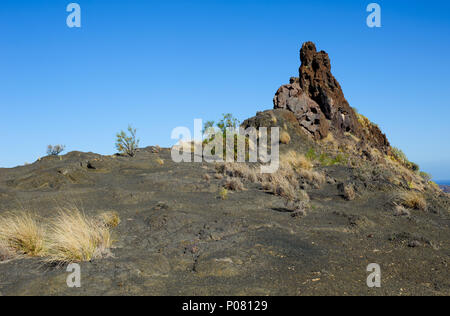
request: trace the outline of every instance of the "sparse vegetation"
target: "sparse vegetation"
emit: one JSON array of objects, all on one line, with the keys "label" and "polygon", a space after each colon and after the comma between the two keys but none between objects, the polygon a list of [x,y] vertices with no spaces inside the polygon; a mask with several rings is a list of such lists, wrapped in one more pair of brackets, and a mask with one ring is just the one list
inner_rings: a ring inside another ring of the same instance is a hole
[{"label": "sparse vegetation", "polygon": [[59,145],[51,146],[53,145],[48,145],[47,148],[47,155],[52,156],[57,156],[62,153],[65,149],[65,145]]},{"label": "sparse vegetation", "polygon": [[291,140],[291,138],[289,134],[285,131],[282,131],[280,135],[280,142],[283,144],[289,144]]},{"label": "sparse vegetation", "polygon": [[71,209],[61,210],[59,214],[45,223],[34,214],[22,212],[15,214],[7,214],[0,217],[0,261],[11,259],[22,256],[40,257],[46,262],[50,263],[63,264],[74,262],[89,261],[106,255],[112,244],[110,229],[120,224],[120,218],[116,212],[106,212],[101,214],[96,218],[90,218],[86,216],[76,208]]},{"label": "sparse vegetation", "polygon": [[9,246],[6,242],[0,240],[0,262],[12,259],[15,255],[14,252]]},{"label": "sparse vegetation", "polygon": [[226,200],[228,196],[228,190],[225,188],[221,188],[220,193],[219,191],[219,195],[222,200]]},{"label": "sparse vegetation", "polygon": [[400,205],[409,209],[424,210],[428,209],[427,208],[427,203],[425,199],[421,193],[412,191],[402,191],[394,194],[393,201],[395,204]]},{"label": "sparse vegetation", "polygon": [[292,150],[287,153],[281,156],[281,161],[290,164],[295,170],[304,169],[308,170],[312,169],[313,166],[311,162],[303,155],[298,153],[298,152]]},{"label": "sparse vegetation", "polygon": [[38,221],[37,217],[36,215],[29,213],[22,212],[17,214],[8,214],[0,217],[0,241],[5,249],[9,249],[9,252],[13,252],[17,255],[38,256],[43,254],[44,250],[44,231]]},{"label": "sparse vegetation", "polygon": [[417,164],[410,161],[408,159],[406,155],[401,149],[394,147],[391,150],[391,159],[398,162],[399,163],[408,169],[413,171],[415,172],[419,172],[421,168]]},{"label": "sparse vegetation", "polygon": [[45,261],[50,263],[63,264],[77,262],[90,261],[94,259],[98,259],[108,254],[108,251],[112,244],[112,241],[108,225],[100,223],[94,219],[89,218],[75,207],[74,209],[61,210],[57,217],[50,222],[48,234],[48,252]]},{"label": "sparse vegetation", "polygon": [[[231,150],[234,154],[234,158],[236,161],[238,154],[238,141],[242,136],[238,134],[239,120],[234,118],[232,114],[228,113],[222,115],[222,119],[217,123],[213,121],[209,121],[205,123],[203,131],[206,135],[206,138],[203,142],[203,146],[213,141],[217,137],[221,137],[223,140],[223,153],[222,155],[223,159],[227,159],[227,146],[233,146]],[[234,144],[227,144],[226,140],[228,133],[234,133]],[[246,137],[244,141],[247,148],[251,146],[249,139]],[[250,159],[247,152],[244,159]],[[215,155],[216,153],[214,148],[211,153]]]},{"label": "sparse vegetation", "polygon": [[395,204],[393,212],[394,212],[394,216],[399,216],[397,217],[404,216],[410,216],[411,214],[409,210],[408,210],[402,205]]},{"label": "sparse vegetation", "polygon": [[109,211],[107,212],[101,213],[98,217],[100,226],[101,225],[103,225],[110,228],[114,228],[118,226],[119,225],[121,221],[118,213],[113,211]]},{"label": "sparse vegetation", "polygon": [[159,158],[157,158],[156,161],[160,166],[163,166],[165,162],[164,161],[163,159]]},{"label": "sparse vegetation", "polygon": [[306,154],[305,157],[312,162],[316,160],[317,159],[317,155],[316,151],[312,148],[310,148]]},{"label": "sparse vegetation", "polygon": [[221,164],[217,164],[216,166],[216,170],[218,174],[222,174],[230,177],[241,178],[247,180],[251,182],[256,182],[257,180],[256,170],[248,165],[244,163],[223,163]]},{"label": "sparse vegetation", "polygon": [[431,174],[421,171],[420,174],[420,175],[424,180],[427,184],[428,183],[432,180],[432,178]]},{"label": "sparse vegetation", "polygon": [[116,135],[116,143],[115,145],[117,150],[122,154],[127,155],[131,157],[135,157],[139,144],[139,139],[137,139],[136,134],[137,130],[135,129],[130,125],[127,130],[128,134],[123,131],[122,131]]},{"label": "sparse vegetation", "polygon": [[355,199],[356,198],[356,194],[353,185],[351,185],[342,183],[338,185],[338,189],[343,197],[348,201],[351,201]]},{"label": "sparse vegetation", "polygon": [[228,178],[225,183],[224,188],[225,186],[225,189],[233,191],[242,191],[245,189],[243,184],[241,180],[238,178]]}]

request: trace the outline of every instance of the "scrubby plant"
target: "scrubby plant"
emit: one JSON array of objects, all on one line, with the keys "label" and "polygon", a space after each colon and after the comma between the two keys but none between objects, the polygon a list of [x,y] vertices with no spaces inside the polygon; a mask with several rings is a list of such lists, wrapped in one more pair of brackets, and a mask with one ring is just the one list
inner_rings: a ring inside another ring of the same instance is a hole
[{"label": "scrubby plant", "polygon": [[62,153],[65,149],[65,145],[59,145],[51,146],[53,145],[48,145],[47,148],[47,155],[52,156],[57,156]]},{"label": "scrubby plant", "polygon": [[17,214],[7,214],[0,217],[0,242],[8,249],[18,255],[39,256],[44,252],[44,231],[39,222],[37,216],[31,213],[22,212]]},{"label": "scrubby plant", "polygon": [[432,175],[428,173],[422,171],[421,170],[420,175],[424,180],[427,184],[428,183],[432,180]]},{"label": "scrubby plant", "polygon": [[311,147],[305,155],[305,157],[311,161],[315,161],[317,159],[317,155],[316,151],[312,148]]},{"label": "scrubby plant", "polygon": [[127,130],[128,134],[126,132],[122,131],[116,135],[116,143],[115,145],[117,150],[122,154],[127,155],[131,157],[135,157],[139,144],[140,140],[136,138],[136,134],[137,130],[135,129],[130,125]]},{"label": "scrubby plant", "polygon": [[[234,141],[231,149],[234,154],[234,159],[237,160],[238,150],[238,142],[241,138],[239,137],[245,137],[240,135],[238,131],[239,123],[238,119],[234,118],[232,114],[228,113],[222,115],[222,119],[218,122],[211,121],[205,122],[203,132],[205,134],[205,138],[203,142],[204,146],[209,143],[215,140],[215,136],[223,139],[223,158],[226,159],[227,157],[227,145],[229,146],[232,144],[227,144],[226,140],[229,133],[233,133],[233,139]],[[250,147],[250,142],[248,137],[242,140],[245,142],[246,147]],[[216,153],[214,148],[211,153],[215,155]],[[245,159],[250,158],[247,152]]]},{"label": "scrubby plant", "polygon": [[400,149],[396,147],[392,147],[391,152],[392,157],[396,160],[401,163],[404,163],[408,161],[406,154]]},{"label": "scrubby plant", "polygon": [[222,200],[226,200],[228,196],[228,190],[226,188],[222,188],[219,193],[219,195]]},{"label": "scrubby plant", "polygon": [[413,162],[409,161],[409,160],[406,155],[401,149],[394,147],[391,150],[391,159],[395,160],[396,161],[408,169],[413,171],[417,173],[420,171],[420,166],[417,164]]}]

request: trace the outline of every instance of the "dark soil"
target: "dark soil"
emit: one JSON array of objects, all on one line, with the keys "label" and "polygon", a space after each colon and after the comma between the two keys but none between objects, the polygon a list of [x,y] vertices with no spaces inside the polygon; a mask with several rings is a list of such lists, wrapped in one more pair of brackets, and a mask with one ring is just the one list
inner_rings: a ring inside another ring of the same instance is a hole
[{"label": "dark soil", "polygon": [[[64,268],[45,267],[38,259],[21,259],[0,263],[0,295],[450,295],[449,258],[450,254],[449,199],[443,195],[429,197],[429,209],[425,211],[412,210],[410,216],[395,216],[389,200],[390,188],[381,182],[357,183],[358,170],[342,166],[322,167],[332,181],[319,188],[307,190],[311,198],[311,208],[305,216],[293,216],[282,199],[263,191],[255,184],[245,183],[246,191],[230,193],[225,201],[218,196],[225,179],[216,179],[214,165],[197,163],[173,163],[168,149],[155,154],[150,148],[142,150],[133,158],[74,152],[62,157],[48,157],[31,165],[10,169],[0,169],[0,212],[28,209],[46,217],[52,216],[60,205],[75,204],[88,214],[96,215],[104,211],[117,211],[123,221],[114,231],[115,242],[114,257],[81,264],[82,287],[76,290],[66,286],[67,273]],[[366,267],[371,263],[379,263],[382,273],[382,288],[368,289]],[[340,195],[337,184],[354,179],[357,190],[356,198],[349,202]],[[165,164],[157,163],[160,157]]]}]

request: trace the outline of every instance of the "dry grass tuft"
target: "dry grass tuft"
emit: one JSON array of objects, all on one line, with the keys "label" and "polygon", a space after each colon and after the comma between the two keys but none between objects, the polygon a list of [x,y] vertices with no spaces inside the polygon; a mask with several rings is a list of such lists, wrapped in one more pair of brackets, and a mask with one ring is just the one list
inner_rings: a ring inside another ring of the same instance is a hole
[{"label": "dry grass tuft", "polygon": [[30,213],[23,212],[18,214],[8,214],[0,217],[0,241],[5,249],[12,251],[17,255],[39,256],[43,254],[44,250],[44,231],[39,224],[36,216]]},{"label": "dry grass tuft", "polygon": [[326,182],[326,178],[324,174],[316,171],[306,170],[307,169],[302,169],[298,171],[299,175],[309,183],[313,185],[317,188],[319,188]]},{"label": "dry grass tuft", "polygon": [[355,199],[356,198],[356,194],[353,185],[341,183],[338,185],[338,189],[340,193],[347,201],[351,201]]},{"label": "dry grass tuft", "polygon": [[257,181],[257,174],[255,168],[253,168],[244,163],[222,163],[224,164],[220,164],[216,165],[216,171],[220,174],[235,178],[240,178],[249,181],[253,183]]},{"label": "dry grass tuft", "polygon": [[270,174],[260,175],[259,180],[262,184],[263,189],[271,192],[276,195],[286,198],[288,200],[293,200],[297,198],[297,194],[298,182],[295,172],[289,164],[283,163],[280,166],[280,167],[276,173]]},{"label": "dry grass tuft", "polygon": [[302,169],[311,170],[313,167],[312,163],[303,155],[295,151],[290,151],[285,154],[281,156],[281,162],[284,163],[289,164],[296,170]]},{"label": "dry grass tuft", "polygon": [[400,205],[409,209],[424,210],[428,209],[427,208],[427,203],[423,195],[418,192],[408,191],[403,191],[395,193],[393,199],[396,204]]},{"label": "dry grass tuft", "polygon": [[280,143],[285,144],[289,144],[291,140],[291,138],[289,134],[287,132],[283,131],[282,133],[281,131],[280,138]]},{"label": "dry grass tuft", "polygon": [[243,184],[241,180],[238,178],[228,178],[224,186],[227,190],[236,191],[242,191],[245,189]]},{"label": "dry grass tuft", "polygon": [[395,204],[393,210],[394,216],[408,216],[408,218],[411,214],[410,211],[405,208],[404,206]]},{"label": "dry grass tuft", "polygon": [[98,224],[101,225],[111,228],[114,228],[118,226],[121,222],[120,218],[117,212],[111,211],[102,213],[98,216],[99,222]]},{"label": "dry grass tuft", "polygon": [[108,250],[112,245],[112,241],[110,231],[107,225],[99,223],[97,220],[88,218],[81,212],[77,208],[61,210],[57,217],[51,221],[47,238],[48,242],[48,252],[45,261],[49,263],[64,264],[75,262],[89,261],[101,258],[108,254]]},{"label": "dry grass tuft", "polygon": [[157,158],[156,161],[158,164],[162,166],[162,164],[163,166],[165,162],[163,162],[165,161],[160,158]]}]

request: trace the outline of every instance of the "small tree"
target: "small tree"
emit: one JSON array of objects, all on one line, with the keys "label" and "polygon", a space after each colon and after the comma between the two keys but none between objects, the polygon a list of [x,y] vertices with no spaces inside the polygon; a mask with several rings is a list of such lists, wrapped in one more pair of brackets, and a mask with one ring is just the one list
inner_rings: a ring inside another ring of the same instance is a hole
[{"label": "small tree", "polygon": [[[216,123],[213,121],[207,121],[204,125],[203,133],[205,134],[205,138],[203,142],[205,144],[209,143],[215,139],[215,136],[222,137],[223,141],[223,157],[226,159],[227,145],[233,145],[234,149],[234,158],[237,159],[237,142],[239,135],[238,130],[239,124],[239,120],[235,118],[232,114],[228,113],[229,114],[222,114],[221,120]],[[226,141],[228,132],[233,133],[234,135],[234,144],[227,144]],[[211,154],[216,154],[214,148]],[[248,138],[245,139],[246,144],[248,144]]]},{"label": "small tree", "polygon": [[129,125],[127,130],[128,130],[129,135],[123,131],[122,131],[116,135],[116,144],[115,144],[117,149],[120,153],[125,154],[131,157],[134,157],[137,151],[139,144],[140,140],[136,138],[136,129],[135,129],[131,127],[133,126]]},{"label": "small tree", "polygon": [[47,155],[52,156],[57,156],[65,150],[65,145],[59,145],[51,146],[53,145],[48,145],[47,150]]}]

